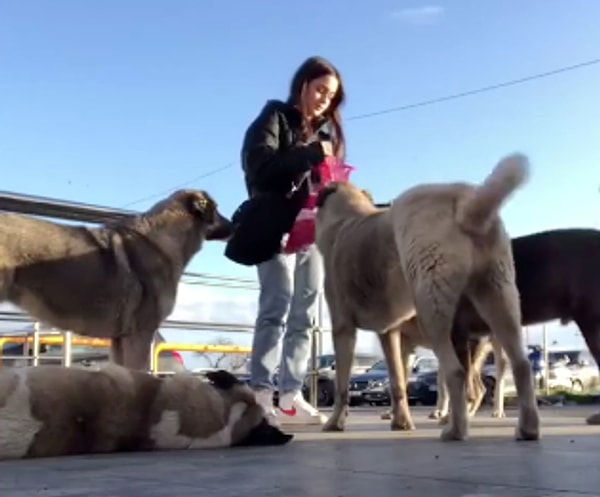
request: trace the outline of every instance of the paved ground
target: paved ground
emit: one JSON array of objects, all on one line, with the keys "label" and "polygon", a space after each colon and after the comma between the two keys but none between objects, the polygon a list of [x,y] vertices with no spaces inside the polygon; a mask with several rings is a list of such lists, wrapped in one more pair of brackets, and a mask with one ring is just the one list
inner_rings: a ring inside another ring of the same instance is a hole
[{"label": "paved ground", "polygon": [[483,412],[473,421],[470,440],[462,443],[442,443],[438,440],[439,429],[434,422],[426,419],[426,408],[415,408],[418,431],[411,433],[391,433],[386,422],[379,420],[377,409],[353,411],[348,431],[342,434],[330,434],[311,430],[300,432],[289,446],[275,448],[159,453],[0,462],[0,497],[138,497],[240,497],[244,496],[263,497],[389,497],[557,497],[600,496],[600,427],[585,426],[584,419],[593,409],[563,407],[559,408],[543,408],[543,438],[540,442],[518,443],[512,440],[515,412],[510,410],[508,418],[501,420],[490,419],[489,412]]}]

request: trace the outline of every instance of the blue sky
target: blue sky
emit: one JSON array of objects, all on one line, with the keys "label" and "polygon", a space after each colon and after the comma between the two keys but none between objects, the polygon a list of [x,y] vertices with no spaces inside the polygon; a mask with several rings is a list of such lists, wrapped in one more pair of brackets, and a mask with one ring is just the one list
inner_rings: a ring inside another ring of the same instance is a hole
[{"label": "blue sky", "polygon": [[[104,0],[98,3],[79,0],[3,0],[0,18],[0,162],[3,171],[0,189],[106,205],[145,209],[178,185],[205,188],[215,195],[227,215],[244,199],[243,179],[238,160],[243,131],[268,98],[285,97],[292,72],[305,57],[318,53],[331,59],[341,70],[349,99],[344,109],[350,163],[358,167],[353,180],[370,190],[378,200],[388,200],[416,182],[457,180],[481,181],[501,156],[517,149],[531,155],[532,178],[502,211],[512,236],[566,225],[600,227],[600,120],[600,64],[552,77],[444,103],[362,119],[351,117],[461,92],[556,69],[600,57],[600,2],[593,0],[508,0],[433,2],[388,0],[362,1],[247,2],[226,0]],[[232,264],[222,256],[223,245],[211,244],[193,260],[189,270],[254,277],[254,270]],[[200,180],[201,175],[230,164],[228,168]]]}]

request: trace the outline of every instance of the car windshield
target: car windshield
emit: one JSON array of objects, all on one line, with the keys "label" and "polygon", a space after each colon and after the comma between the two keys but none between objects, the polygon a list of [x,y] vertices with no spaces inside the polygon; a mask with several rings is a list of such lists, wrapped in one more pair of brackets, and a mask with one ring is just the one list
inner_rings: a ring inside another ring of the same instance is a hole
[{"label": "car windshield", "polygon": [[385,360],[381,360],[374,364],[369,370],[370,371],[386,370],[388,369],[387,364]]},{"label": "car windshield", "polygon": [[[333,355],[328,355],[326,356],[320,356],[318,359],[318,368],[321,369],[331,368],[335,360],[335,356]],[[309,360],[309,366],[310,364],[310,358]]]}]

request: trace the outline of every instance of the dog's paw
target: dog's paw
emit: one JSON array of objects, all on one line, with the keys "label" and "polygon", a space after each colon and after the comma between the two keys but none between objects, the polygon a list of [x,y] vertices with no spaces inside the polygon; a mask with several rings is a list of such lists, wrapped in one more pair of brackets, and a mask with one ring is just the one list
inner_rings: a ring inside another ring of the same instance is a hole
[{"label": "dog's paw", "polygon": [[415,426],[413,421],[409,417],[409,419],[398,417],[397,419],[393,419],[390,425],[391,431],[411,431],[415,430]]},{"label": "dog's paw", "polygon": [[433,419],[436,420],[441,418],[442,414],[440,410],[436,409],[432,411],[431,411],[429,415],[428,416],[429,419]]},{"label": "dog's paw", "polygon": [[515,440],[520,441],[535,441],[540,439],[539,429],[531,429],[527,430],[520,426],[517,426],[515,433]]},{"label": "dog's paw", "polygon": [[442,430],[440,437],[441,441],[463,441],[468,438],[466,429],[459,429],[459,428],[448,423]]},{"label": "dog's paw", "polygon": [[600,425],[600,412],[593,414],[586,418],[586,423],[589,425]]},{"label": "dog's paw", "polygon": [[345,419],[341,418],[337,418],[331,417],[325,424],[322,429],[322,431],[327,432],[340,432],[344,431],[345,427]]},{"label": "dog's paw", "polygon": [[449,422],[449,414],[443,414],[445,415],[441,415],[438,420],[438,425],[443,426],[447,425]]},{"label": "dog's paw", "polygon": [[506,416],[506,414],[504,410],[494,410],[491,415],[492,418],[505,418]]},{"label": "dog's paw", "polygon": [[380,418],[383,420],[390,420],[392,419],[392,415],[391,410],[386,410],[381,413]]},{"label": "dog's paw", "polygon": [[540,439],[540,423],[537,409],[535,409],[522,413],[519,417],[519,421],[515,431],[515,439],[518,441],[534,441]]}]

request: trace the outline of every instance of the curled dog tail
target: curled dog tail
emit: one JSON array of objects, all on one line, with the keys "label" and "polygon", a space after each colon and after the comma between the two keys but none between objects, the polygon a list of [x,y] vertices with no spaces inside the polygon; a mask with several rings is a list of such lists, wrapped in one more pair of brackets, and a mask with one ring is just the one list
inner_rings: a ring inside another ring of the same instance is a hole
[{"label": "curled dog tail", "polygon": [[500,160],[492,172],[481,185],[475,188],[472,195],[460,201],[457,207],[456,219],[464,230],[474,233],[485,233],[490,227],[502,205],[513,192],[527,180],[529,166],[529,162],[526,156],[521,154],[512,154]]}]

